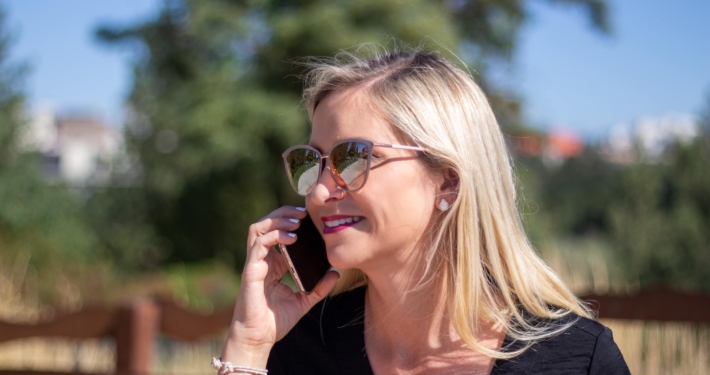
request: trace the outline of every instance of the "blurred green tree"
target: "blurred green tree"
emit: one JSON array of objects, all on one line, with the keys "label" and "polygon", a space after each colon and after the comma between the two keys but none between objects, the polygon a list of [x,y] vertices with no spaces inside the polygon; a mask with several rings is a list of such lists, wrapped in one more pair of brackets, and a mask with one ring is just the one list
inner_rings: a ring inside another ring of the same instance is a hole
[{"label": "blurred green tree", "polygon": [[[138,160],[131,170],[140,172],[138,178],[116,175],[116,183],[129,187],[98,192],[89,202],[97,219],[93,220],[104,242],[125,267],[144,267],[156,264],[216,257],[240,267],[248,225],[281,204],[303,204],[290,190],[281,169],[280,153],[291,144],[307,141],[308,123],[298,104],[301,90],[298,66],[287,61],[306,56],[322,56],[366,42],[391,46],[394,37],[403,42],[416,45],[425,38],[446,54],[459,51],[476,72],[475,78],[484,86],[504,124],[520,125],[519,106],[487,80],[486,67],[511,58],[521,26],[528,17],[523,0],[472,1],[414,0],[372,0],[350,1],[320,0],[166,0],[160,13],[145,22],[129,26],[102,26],[96,36],[107,45],[130,48],[134,73],[133,86],[127,102],[131,112],[126,123],[127,148]],[[595,29],[608,31],[606,1],[599,0],[547,0],[548,3],[571,5],[586,10]]]},{"label": "blurred green tree", "polygon": [[708,171],[710,149],[707,137],[700,137],[691,143],[685,145],[678,143],[670,150],[665,161],[658,164],[634,164],[624,171],[620,178],[621,186],[617,200],[607,208],[611,225],[609,233],[613,247],[626,270],[632,275],[638,277],[642,285],[661,284],[710,290],[710,241],[710,175]]},{"label": "blurred green tree", "polygon": [[12,267],[13,262],[25,270],[30,266],[45,266],[55,264],[59,260],[84,263],[93,258],[98,242],[90,227],[86,224],[79,197],[60,183],[47,181],[40,154],[33,151],[28,139],[23,86],[27,65],[12,62],[9,57],[13,37],[6,31],[5,12],[0,8],[0,266]]},{"label": "blurred green tree", "polygon": [[546,167],[539,158],[523,159],[519,168],[519,175],[524,183],[527,202],[524,209],[527,228],[534,242],[545,245],[560,238],[573,239],[572,243],[581,243],[585,239],[593,238],[603,243],[607,250],[607,258],[610,265],[621,270],[630,283],[643,285],[670,285],[683,288],[710,290],[710,226],[710,131],[710,97],[700,124],[699,135],[689,142],[677,141],[667,148],[660,161],[648,162],[642,158],[630,164],[618,164],[606,160],[596,147],[589,148],[580,158],[566,160],[561,166]]}]

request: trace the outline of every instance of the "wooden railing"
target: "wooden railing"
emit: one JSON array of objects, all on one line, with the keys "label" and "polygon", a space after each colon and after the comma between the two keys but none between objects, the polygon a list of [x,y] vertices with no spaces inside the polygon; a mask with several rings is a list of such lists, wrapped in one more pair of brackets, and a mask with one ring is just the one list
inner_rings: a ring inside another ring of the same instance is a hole
[{"label": "wooden railing", "polygon": [[693,294],[676,291],[664,288],[653,288],[640,291],[638,294],[628,296],[598,295],[593,294],[581,296],[582,299],[592,304],[598,312],[598,317],[604,319],[613,319],[636,320],[671,322],[675,321],[679,322],[710,323],[710,295],[704,294]]},{"label": "wooden railing", "polygon": [[[189,311],[165,300],[155,299],[138,299],[125,304],[114,311],[98,307],[85,309],[79,312],[36,324],[14,324],[0,321],[0,342],[32,337],[56,337],[79,339],[112,336],[116,343],[116,375],[149,375],[154,351],[154,342],[159,333],[183,341],[195,341],[215,334],[228,327],[232,317],[232,307],[207,315]],[[710,296],[701,294],[696,295],[663,289],[648,289],[631,296],[586,295],[581,297],[599,310],[598,318],[710,323]],[[6,370],[0,370],[0,375],[84,375],[77,372],[71,373]]]},{"label": "wooden railing", "polygon": [[[0,321],[0,343],[23,338],[38,337],[58,337],[72,339],[83,339],[109,336],[115,338],[116,350],[116,375],[149,375],[154,351],[154,342],[159,333],[184,341],[196,341],[203,337],[213,335],[228,327],[231,321],[233,308],[227,308],[208,315],[193,312],[161,299],[137,299],[122,305],[113,311],[101,307],[87,308],[79,312],[36,324],[15,324]],[[82,373],[20,371],[0,369],[0,375],[47,375],[68,374],[78,375]]]}]

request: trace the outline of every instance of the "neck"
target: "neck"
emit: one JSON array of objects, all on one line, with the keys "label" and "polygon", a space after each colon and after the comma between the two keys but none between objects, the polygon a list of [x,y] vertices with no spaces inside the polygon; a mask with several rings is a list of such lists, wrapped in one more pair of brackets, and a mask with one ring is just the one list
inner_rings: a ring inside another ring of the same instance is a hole
[{"label": "neck", "polygon": [[409,264],[399,264],[394,272],[393,266],[386,270],[365,272],[368,276],[368,286],[366,296],[366,332],[380,344],[394,348],[409,348],[414,351],[425,347],[438,348],[444,346],[447,341],[451,340],[452,326],[447,316],[446,285],[446,271],[444,266],[439,270],[431,270],[425,275],[424,259],[410,259]]},{"label": "neck", "polygon": [[[416,274],[397,272],[387,274],[383,272],[365,272],[368,276],[368,285],[365,302],[365,335],[367,351],[372,361],[384,360],[387,365],[400,370],[392,372],[416,373],[415,368],[441,369],[454,363],[476,364],[488,369],[493,362],[487,357],[475,352],[460,338],[449,317],[447,306],[446,266],[429,272],[434,276],[420,277],[425,274],[423,267],[417,268],[402,267],[403,270],[417,269]],[[476,336],[480,343],[491,349],[498,349],[504,336],[502,329],[489,323],[481,322]],[[425,264],[421,261],[415,264]]]}]

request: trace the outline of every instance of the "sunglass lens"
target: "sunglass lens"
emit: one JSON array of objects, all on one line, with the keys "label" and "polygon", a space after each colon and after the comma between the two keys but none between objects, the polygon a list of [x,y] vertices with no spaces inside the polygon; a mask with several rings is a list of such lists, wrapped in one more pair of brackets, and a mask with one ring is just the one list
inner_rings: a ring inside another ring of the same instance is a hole
[{"label": "sunglass lens", "polygon": [[350,191],[359,189],[364,184],[367,173],[368,163],[369,149],[368,145],[358,142],[346,142],[338,145],[331,151],[330,157],[334,173],[338,179],[338,183],[343,187]]},{"label": "sunglass lens", "polygon": [[286,157],[287,165],[287,172],[292,185],[298,194],[305,196],[311,193],[318,180],[319,176],[321,161],[320,155],[313,150],[302,148],[304,149],[295,149],[289,152]]}]

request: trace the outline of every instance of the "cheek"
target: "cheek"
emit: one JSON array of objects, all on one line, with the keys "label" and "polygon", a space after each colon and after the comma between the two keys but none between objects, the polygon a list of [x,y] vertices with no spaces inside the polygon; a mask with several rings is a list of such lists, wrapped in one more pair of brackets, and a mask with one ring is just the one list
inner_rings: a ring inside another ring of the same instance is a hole
[{"label": "cheek", "polygon": [[398,171],[387,171],[387,178],[381,180],[384,184],[376,184],[369,193],[378,198],[375,202],[380,202],[374,208],[382,220],[375,220],[378,224],[383,225],[388,229],[410,227],[418,231],[423,227],[427,225],[433,213],[435,190],[429,180],[424,176],[422,172],[412,168],[408,168]]}]

